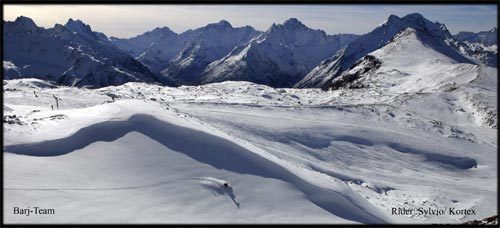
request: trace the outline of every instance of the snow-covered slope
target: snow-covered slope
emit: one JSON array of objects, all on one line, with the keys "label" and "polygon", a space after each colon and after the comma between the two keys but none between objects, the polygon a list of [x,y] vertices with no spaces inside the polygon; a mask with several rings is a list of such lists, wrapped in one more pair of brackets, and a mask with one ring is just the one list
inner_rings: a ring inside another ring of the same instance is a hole
[{"label": "snow-covered slope", "polygon": [[[367,55],[348,70],[333,80],[331,86],[336,89],[346,86],[365,87],[376,87],[380,85],[372,82],[363,82],[362,86],[357,79],[368,72],[375,75],[379,72],[378,68],[382,67],[391,68],[388,70],[394,70],[394,74],[384,80],[394,86],[401,75],[403,80],[414,79],[419,79],[419,86],[432,87],[431,80],[442,82],[450,81],[454,78],[448,78],[444,75],[445,69],[458,63],[468,62],[469,60],[452,47],[446,45],[444,41],[437,37],[427,31],[411,28],[407,28],[398,34],[387,44],[383,47]],[[406,87],[399,90],[403,92],[410,92],[423,89],[415,84],[415,80],[411,80],[412,90]],[[434,76],[426,75],[427,72],[435,73],[443,73],[443,75]],[[418,75],[418,78],[409,76]],[[356,83],[351,83],[356,80]]]},{"label": "snow-covered slope", "polygon": [[3,50],[4,58],[4,66],[15,66],[16,73],[12,73],[12,67],[3,68],[5,73],[9,78],[26,78],[31,77],[54,81],[60,84],[75,86],[86,86],[99,87],[111,85],[117,85],[132,81],[154,82],[158,80],[155,75],[132,57],[108,43],[107,39],[103,34],[92,32],[89,26],[84,24],[80,21],[69,20],[65,26],[56,24],[54,28],[46,29],[39,27],[30,19],[26,17],[19,17],[13,22],[4,22],[3,36],[5,45]]},{"label": "snow-covered slope", "polygon": [[[402,18],[392,15],[383,23],[372,31],[360,37],[350,44],[340,53],[329,59],[322,62],[312,70],[299,82],[295,86],[300,88],[311,87],[324,88],[328,87],[331,81],[343,72],[351,67],[354,63],[367,54],[380,48],[387,44],[397,34],[402,30],[406,28],[413,28],[426,31],[437,39],[443,40],[452,39],[451,35],[444,25],[437,22],[431,22],[418,13],[413,13]],[[444,50],[447,47],[437,47]],[[471,62],[471,60],[464,60],[464,62]],[[426,58],[424,55],[422,58]]]},{"label": "snow-covered slope", "polygon": [[[4,201],[4,209],[35,205],[55,209],[56,215],[18,216],[8,213],[4,214],[6,223],[87,223],[91,222],[106,223],[348,223],[460,223],[489,216],[497,208],[497,130],[475,119],[477,108],[496,100],[497,72],[495,68],[466,64],[452,64],[462,67],[454,70],[465,74],[457,76],[456,84],[440,88],[433,84],[423,91],[399,92],[395,90],[382,93],[385,87],[323,91],[319,89],[278,89],[248,82],[227,82],[198,86],[166,87],[142,83],[131,83],[94,90],[53,85],[39,79],[4,80]],[[393,207],[474,209],[476,215],[392,215]],[[385,62],[379,69],[384,73],[390,70],[392,51],[370,53]],[[400,90],[405,86],[402,74],[394,80]],[[60,100],[60,109],[51,110],[54,95]]]},{"label": "snow-covered slope", "polygon": [[225,81],[229,80],[234,81],[248,81],[268,85],[275,87],[291,87],[316,65],[322,60],[332,55],[341,48],[351,42],[357,37],[353,35],[343,34],[332,36],[328,35],[323,31],[309,28],[296,19],[292,18],[279,25],[274,24],[264,33],[245,44],[238,46],[223,58],[212,63],[206,68],[201,81],[203,83],[209,83]]},{"label": "snow-covered slope", "polygon": [[188,32],[196,34],[171,61],[166,69],[162,70],[161,74],[170,80],[182,85],[198,84],[203,71],[208,64],[225,56],[235,47],[250,40],[260,33],[249,26],[238,28],[233,28],[229,22],[223,20],[217,23],[213,23],[201,28]]},{"label": "snow-covered slope", "polygon": [[[474,122],[497,129],[496,91],[496,85],[493,78],[495,73],[492,68],[473,64],[461,63],[464,57],[459,54],[456,50],[448,46],[442,45],[443,41],[434,37],[429,32],[411,28],[407,28],[397,35],[389,44],[367,55],[350,69],[346,71],[332,81],[331,88],[336,89],[354,89],[353,92],[362,93],[370,92],[387,96],[399,96],[405,103],[409,100],[420,103],[419,99],[425,100],[435,97],[433,102],[435,106],[448,106],[456,112],[461,113],[471,110],[468,116]],[[431,117],[441,121],[445,120],[450,113],[443,113],[438,117]],[[476,86],[478,81],[483,81],[481,86]],[[470,122],[470,120],[461,120],[456,122]],[[435,47],[447,47],[440,50]],[[492,83],[489,87],[486,83]]]},{"label": "snow-covered slope", "polygon": [[[15,96],[8,105],[14,108],[7,118],[17,118],[11,114],[23,115],[22,121],[9,124],[5,147],[7,163],[13,165],[8,167],[5,192],[9,201],[7,207],[28,202],[44,205],[50,200],[58,212],[56,216],[24,218],[9,216],[8,222],[31,221],[58,222],[116,222],[116,220],[145,223],[150,222],[184,223],[195,222],[277,222],[296,221],[348,223],[354,222],[381,223],[387,220],[385,216],[342,182],[331,181],[319,173],[301,169],[241,139],[233,137],[214,127],[177,111],[164,102],[139,99],[122,99],[109,103],[108,90],[90,90],[62,87],[46,90],[40,81],[9,81],[6,87],[20,89],[11,93],[21,95],[21,90],[36,91],[37,96],[32,99],[25,97],[23,105],[17,104]],[[50,110],[45,105],[51,101],[51,93],[62,99],[61,110]],[[149,92],[157,86],[136,84],[127,84],[135,90],[128,95],[135,96],[142,85]],[[33,175],[31,167],[47,167],[42,176]],[[121,207],[122,213],[103,213],[116,206]],[[86,94],[86,100],[73,100],[78,93]],[[30,126],[24,126],[24,115],[31,120]],[[32,113],[33,106],[40,110]],[[19,166],[27,168],[20,172]],[[107,102],[100,104],[104,98]]]}]

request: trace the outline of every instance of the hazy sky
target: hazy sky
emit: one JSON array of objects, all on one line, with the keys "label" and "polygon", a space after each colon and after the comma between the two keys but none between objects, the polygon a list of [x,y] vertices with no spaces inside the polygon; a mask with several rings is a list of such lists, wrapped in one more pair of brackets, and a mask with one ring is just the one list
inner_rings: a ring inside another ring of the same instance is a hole
[{"label": "hazy sky", "polygon": [[460,31],[485,31],[497,26],[497,12],[496,5],[486,5],[481,5],[4,5],[4,20],[11,21],[22,15],[32,18],[38,26],[47,27],[53,27],[55,23],[64,24],[69,18],[80,19],[91,26],[93,30],[103,32],[107,35],[123,38],[131,37],[158,27],[166,26],[178,33],[182,32],[190,28],[198,28],[210,23],[226,19],[235,27],[249,25],[259,30],[267,30],[272,23],[281,23],[285,20],[292,17],[298,18],[308,27],[325,30],[328,34],[343,33],[351,33],[362,34],[370,31],[382,22],[391,14],[402,16],[415,12],[421,13],[428,19],[446,24],[451,33],[455,34]]}]

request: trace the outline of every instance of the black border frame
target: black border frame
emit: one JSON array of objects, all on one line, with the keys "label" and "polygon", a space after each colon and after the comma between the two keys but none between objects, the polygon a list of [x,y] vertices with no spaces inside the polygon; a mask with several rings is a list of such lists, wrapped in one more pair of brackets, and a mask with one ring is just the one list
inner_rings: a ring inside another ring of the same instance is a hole
[{"label": "black border frame", "polygon": [[[84,5],[94,4],[99,5],[107,5],[111,4],[116,5],[153,5],[157,4],[168,5],[180,4],[181,5],[197,4],[218,5],[339,5],[341,4],[348,5],[440,5],[497,5],[497,27],[498,29],[500,1],[496,0],[392,0],[290,0],[188,0],[89,0],[0,0],[2,16],[2,21],[4,21],[4,5],[23,5],[27,4],[42,5],[64,4],[65,5],[79,4]],[[28,227],[32,226],[49,227],[71,226],[78,227],[98,226],[123,227],[146,226],[156,227],[161,226],[185,226],[230,227],[234,226],[247,227],[260,226],[295,227],[299,226],[330,227],[361,227],[365,226],[384,227],[424,227],[439,226],[458,227],[467,226],[462,224],[332,224],[318,224],[268,223],[245,224],[215,223],[211,224],[191,223],[182,224],[174,223],[157,224],[141,223],[132,224],[126,223],[105,223],[101,224],[97,223],[75,224],[52,224],[48,223],[34,224],[29,223],[21,224],[5,224],[4,217],[4,198],[3,194],[4,182],[3,174],[4,169],[3,160],[4,155],[2,150],[2,156],[0,156],[2,171],[2,176],[1,180],[2,190],[1,196],[2,210],[0,227]],[[498,175],[500,172],[497,167],[497,217],[499,212],[498,197]],[[1,43],[0,47],[2,60],[3,62],[3,35],[0,38]],[[498,139],[500,139],[497,127],[497,165],[499,160],[498,155]],[[3,137],[3,121],[2,124],[2,148],[4,144]],[[3,112],[3,91],[2,93],[2,114]],[[3,82],[3,69],[0,76]],[[0,29],[3,34],[3,22]],[[497,54],[497,66],[500,61]],[[466,227],[481,226],[479,225],[470,225]],[[497,99],[499,89],[497,85]],[[497,77],[499,75],[497,70]]]}]

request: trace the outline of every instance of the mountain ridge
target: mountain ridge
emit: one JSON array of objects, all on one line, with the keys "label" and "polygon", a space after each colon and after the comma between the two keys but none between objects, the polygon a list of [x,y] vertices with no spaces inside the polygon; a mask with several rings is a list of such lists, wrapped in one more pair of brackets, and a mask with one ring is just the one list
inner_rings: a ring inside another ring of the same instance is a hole
[{"label": "mountain ridge", "polygon": [[6,78],[31,77],[54,81],[60,84],[82,87],[82,86],[99,87],[121,84],[132,81],[142,81],[152,83],[157,82],[157,77],[141,64],[119,49],[111,45],[98,33],[93,32],[89,26],[77,21],[69,20],[68,26],[56,24],[53,28],[46,29],[39,27],[30,19],[26,17],[20,17],[13,22],[4,22],[4,42],[10,43],[4,47],[4,60],[10,63],[10,69],[18,69],[14,75],[12,70],[6,72]]},{"label": "mountain ridge", "polygon": [[264,33],[248,42],[233,49],[234,50],[223,58],[212,63],[206,68],[201,79],[200,84],[219,82],[227,80],[241,80],[255,82],[277,87],[290,87],[298,81],[311,69],[322,60],[333,54],[354,38],[353,35],[346,35],[344,40],[340,41],[343,35],[327,35],[324,31],[316,29],[312,29],[306,26],[296,18],[291,18],[280,24],[274,24]]},{"label": "mountain ridge", "polygon": [[424,30],[429,32],[440,39],[449,39],[453,37],[447,29],[445,25],[438,22],[431,22],[422,15],[418,13],[412,13],[401,18],[395,15],[391,15],[381,24],[370,32],[360,37],[350,44],[340,53],[324,61],[313,69],[299,82],[294,87],[301,88],[315,87],[318,88],[327,88],[329,83],[336,77],[353,65],[354,63],[365,55],[382,47],[396,35],[404,29],[409,27]]},{"label": "mountain ridge", "polygon": [[[243,80],[278,87],[315,88],[328,88],[331,82],[369,53],[385,46],[399,33],[408,27],[426,32],[445,42],[441,47],[448,46],[458,50],[471,64],[485,64],[496,68],[497,45],[486,45],[498,37],[492,35],[497,29],[475,33],[462,32],[452,36],[444,24],[430,21],[417,12],[401,17],[392,14],[382,23],[370,32],[361,36],[352,34],[340,34],[330,35],[322,30],[310,28],[296,18],[289,18],[280,24],[274,23],[264,32],[257,31],[250,26],[234,27],[226,20],[221,20],[196,29],[190,29],[179,34],[166,27],[158,27],[139,35],[126,39],[108,37],[103,33],[95,31],[81,20],[71,18],[63,25],[57,24],[52,28],[45,29],[37,26],[31,18],[20,16],[13,22],[4,22],[4,24],[16,24],[15,29],[31,36],[44,36],[45,42],[59,45],[58,49],[50,51],[57,57],[53,59],[41,59],[41,53],[34,55],[26,49],[22,60],[13,59],[16,51],[10,48],[3,65],[7,78],[16,78],[41,74],[35,77],[44,78],[68,85],[102,86],[118,84],[128,81],[158,82],[167,85],[196,85],[233,80]],[[47,52],[39,46],[40,52]],[[10,34],[18,34],[11,29]],[[25,40],[25,45],[32,41]],[[96,75],[109,75],[104,77]]]}]

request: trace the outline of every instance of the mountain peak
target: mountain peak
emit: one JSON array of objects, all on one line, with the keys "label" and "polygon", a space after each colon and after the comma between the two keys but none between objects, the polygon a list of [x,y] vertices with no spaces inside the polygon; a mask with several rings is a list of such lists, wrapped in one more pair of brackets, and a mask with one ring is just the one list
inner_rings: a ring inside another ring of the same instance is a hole
[{"label": "mountain peak", "polygon": [[418,13],[413,13],[407,15],[400,19],[406,24],[412,24],[423,27],[437,26],[441,29],[445,29],[441,23],[433,22],[424,17],[422,14]]},{"label": "mountain peak", "polygon": [[380,26],[394,24],[399,22],[400,20],[401,22],[401,18],[393,14],[391,14],[386,20],[379,25]]},{"label": "mountain peak", "polygon": [[228,21],[223,19],[224,20],[221,20],[216,24],[227,27],[232,27],[232,26]]},{"label": "mountain peak", "polygon": [[56,23],[54,26],[53,30],[54,28],[54,32],[55,31],[59,33],[60,32],[67,30],[68,29],[64,26],[60,24]]},{"label": "mountain peak", "polygon": [[33,20],[31,18],[23,16],[20,16],[16,18],[15,23],[16,23],[20,26],[27,29],[32,29],[37,28],[37,26]]},{"label": "mountain peak", "polygon": [[401,19],[401,18],[396,15],[392,14],[388,17],[388,20]]},{"label": "mountain peak", "polygon": [[233,28],[231,24],[228,21],[224,20],[220,20],[219,22],[215,23],[208,24],[207,27],[211,27],[224,28]]},{"label": "mountain peak", "polygon": [[410,14],[409,14],[403,17],[403,19],[425,19],[423,15],[419,13],[412,13]]},{"label": "mountain peak", "polygon": [[431,21],[426,18],[420,13],[411,13],[401,18],[394,15],[390,15],[389,18],[381,25],[386,25],[390,29],[398,31],[407,27],[412,27],[418,29],[430,30],[436,35],[443,38],[447,38],[452,37],[445,25],[440,23]]},{"label": "mountain peak", "polygon": [[152,32],[156,33],[171,34],[175,34],[175,32],[174,32],[169,28],[165,26],[163,27],[157,27],[150,32]]},{"label": "mountain peak", "polygon": [[296,18],[291,18],[287,20],[283,23],[284,26],[289,27],[305,27],[305,25],[300,21]]},{"label": "mountain peak", "polygon": [[284,30],[293,30],[303,28],[307,28],[303,23],[296,18],[291,18],[289,19],[282,23],[284,24],[279,24],[273,23],[267,32],[270,33],[272,33]]},{"label": "mountain peak", "polygon": [[71,17],[64,26],[66,27],[72,31],[75,32],[83,34],[91,34],[92,32],[91,27],[80,20],[79,19],[75,20],[74,21]]},{"label": "mountain peak", "polygon": [[67,25],[75,25],[88,26],[80,20],[78,19],[75,20],[71,18],[69,18],[66,24]]},{"label": "mountain peak", "polygon": [[422,14],[418,13],[411,13],[401,18],[393,14],[390,15],[383,24],[387,24],[389,25],[394,24],[398,24],[402,22],[402,21],[407,23],[410,22],[417,22],[421,21],[422,22],[426,22],[426,21],[430,22],[429,20],[425,18]]}]

